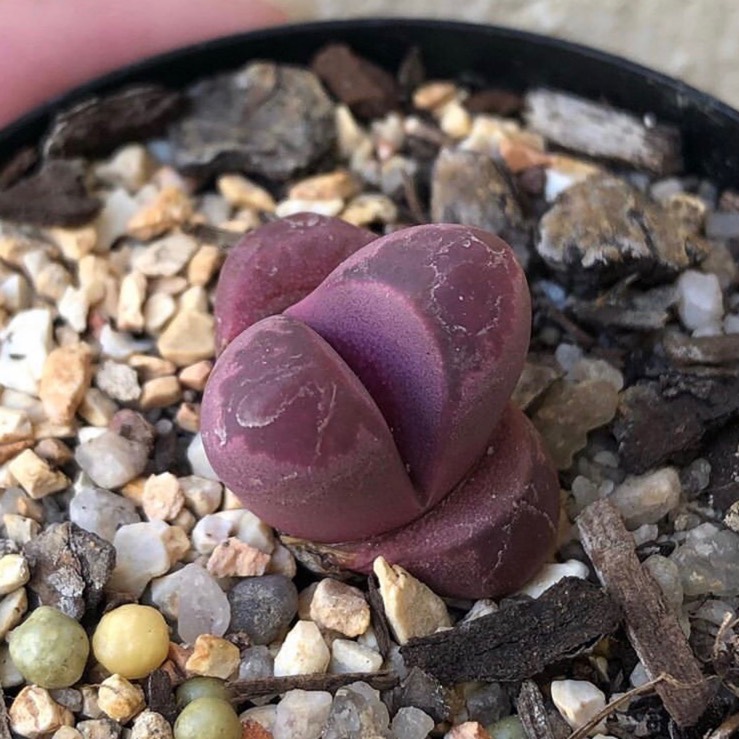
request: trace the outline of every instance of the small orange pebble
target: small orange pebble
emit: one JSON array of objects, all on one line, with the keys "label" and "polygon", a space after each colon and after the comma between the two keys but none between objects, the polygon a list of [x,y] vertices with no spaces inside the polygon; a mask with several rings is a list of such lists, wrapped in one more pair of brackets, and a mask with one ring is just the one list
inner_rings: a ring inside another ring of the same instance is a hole
[{"label": "small orange pebble", "polygon": [[508,169],[515,174],[532,167],[541,166],[547,166],[551,164],[551,156],[535,149],[515,140],[507,138],[502,138],[499,144],[499,151]]}]

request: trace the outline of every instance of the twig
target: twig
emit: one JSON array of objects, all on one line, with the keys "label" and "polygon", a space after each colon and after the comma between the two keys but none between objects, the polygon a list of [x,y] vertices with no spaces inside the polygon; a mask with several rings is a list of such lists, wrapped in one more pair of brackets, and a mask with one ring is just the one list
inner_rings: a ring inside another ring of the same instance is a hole
[{"label": "twig", "polygon": [[581,739],[589,734],[592,729],[616,710],[622,705],[629,702],[633,698],[639,695],[652,692],[659,685],[664,682],[670,683],[679,687],[687,687],[683,684],[680,684],[663,673],[656,678],[648,682],[634,688],[622,694],[616,699],[612,701],[594,716],[585,724],[569,735],[566,739]]},{"label": "twig", "polygon": [[641,565],[636,555],[633,536],[627,531],[616,507],[609,500],[599,500],[587,507],[577,520],[582,542],[600,580],[624,612],[627,635],[651,680],[659,680],[655,685],[666,709],[679,726],[690,726],[697,722],[714,693],[714,686],[703,676],[700,664],[693,653],[675,615],[666,605],[658,584]]},{"label": "twig", "polygon": [[404,196],[411,215],[418,224],[426,223],[428,219],[422,207],[415,183],[411,175],[403,169],[402,174]]},{"label": "twig", "polygon": [[229,683],[228,687],[232,701],[237,704],[249,700],[254,697],[280,694],[294,689],[313,690],[320,690],[333,692],[344,686],[354,682],[361,681],[365,682],[375,689],[382,691],[394,688],[400,681],[396,673],[388,671],[373,673],[318,674],[309,674],[279,677],[256,678],[247,680],[237,680]]}]

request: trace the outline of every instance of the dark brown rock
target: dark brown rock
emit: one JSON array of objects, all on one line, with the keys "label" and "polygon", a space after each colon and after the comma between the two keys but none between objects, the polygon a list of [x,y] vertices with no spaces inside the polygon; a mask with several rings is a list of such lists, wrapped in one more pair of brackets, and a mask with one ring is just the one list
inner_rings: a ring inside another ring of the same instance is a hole
[{"label": "dark brown rock", "polygon": [[708,491],[711,497],[712,505],[724,514],[732,504],[739,500],[739,422],[733,422],[726,426],[706,441],[702,454],[711,465],[710,481]]},{"label": "dark brown rock", "polygon": [[177,708],[171,680],[167,672],[160,668],[151,673],[146,679],[144,683],[144,689],[147,707],[150,710],[160,714],[168,721],[173,724],[177,717]]},{"label": "dark brown rock", "polygon": [[491,158],[476,152],[443,149],[436,160],[433,171],[431,189],[431,216],[433,221],[439,223],[456,223],[485,229],[510,240],[512,234],[523,226],[523,218],[513,185],[506,171]]},{"label": "dark brown rock", "polygon": [[26,147],[19,150],[6,161],[0,168],[0,190],[6,189],[14,184],[35,165],[38,159],[38,155],[35,148],[31,147]]},{"label": "dark brown rock", "polygon": [[523,97],[519,94],[507,90],[496,88],[489,88],[473,93],[464,101],[464,105],[467,110],[472,113],[477,114],[481,113],[505,116],[515,115],[523,109],[524,101]]},{"label": "dark brown rock", "polygon": [[595,585],[577,578],[568,577],[559,581],[536,600],[522,601],[500,610],[427,637],[412,639],[400,649],[407,666],[416,666],[431,674],[446,685],[472,680],[514,682],[538,674],[547,666],[590,646],[603,636],[617,630],[621,620],[620,610],[607,594]]},{"label": "dark brown rock", "polygon": [[91,220],[100,209],[100,201],[89,195],[84,183],[84,169],[79,163],[68,161],[54,161],[46,164],[36,173],[21,180],[8,189],[0,191],[0,218],[42,226],[79,226]]},{"label": "dark brown rock", "polygon": [[181,94],[156,85],[147,84],[128,88],[107,96],[88,99],[57,115],[44,144],[44,154],[49,157],[101,156],[130,141],[143,140],[161,134],[169,123],[182,111],[184,101]]},{"label": "dark brown rock", "polygon": [[394,77],[381,68],[356,54],[346,44],[332,44],[323,48],[313,59],[312,68],[332,93],[358,116],[364,118],[380,117],[397,108],[400,101],[400,89]]},{"label": "dark brown rock", "polygon": [[645,281],[653,282],[673,277],[703,256],[702,243],[688,236],[666,210],[620,178],[604,175],[590,177],[584,182],[574,185],[561,194],[553,206],[540,220],[537,252],[554,269],[563,273],[574,288],[590,293],[627,275],[636,273]]},{"label": "dark brown rock", "polygon": [[104,587],[115,565],[115,551],[112,545],[96,535],[86,531],[71,522],[50,525],[38,536],[25,545],[24,553],[31,569],[31,578],[27,586],[37,597],[40,604],[55,607],[71,617],[79,620],[89,611],[97,607],[102,599]]},{"label": "dark brown rock", "polygon": [[305,69],[265,62],[250,64],[236,73],[215,76],[202,81],[189,89],[190,112],[173,126],[170,133],[177,165],[196,174],[210,175],[225,172],[242,171],[282,181],[313,164],[330,151],[335,139],[334,107],[315,75]]},{"label": "dark brown rock", "polygon": [[739,414],[739,378],[733,373],[726,374],[698,372],[664,372],[658,381],[642,382],[627,389],[621,395],[613,432],[619,443],[619,454],[624,467],[631,473],[641,473],[667,461],[680,461],[697,450],[700,442],[707,432],[719,427]]}]

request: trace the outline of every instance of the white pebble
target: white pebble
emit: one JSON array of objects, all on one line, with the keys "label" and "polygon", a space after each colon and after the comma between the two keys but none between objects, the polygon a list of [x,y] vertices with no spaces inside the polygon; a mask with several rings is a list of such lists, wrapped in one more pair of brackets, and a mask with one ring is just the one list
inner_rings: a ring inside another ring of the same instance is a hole
[{"label": "white pebble", "polygon": [[[568,723],[572,729],[576,730],[587,723],[598,713],[605,708],[606,703],[604,693],[590,682],[577,680],[556,680],[551,683],[551,696],[555,706]],[[605,730],[605,722],[602,722],[592,729],[593,733]]]},{"label": "white pebble", "polygon": [[0,334],[2,345],[0,349],[0,383],[3,387],[36,396],[38,391],[38,385],[46,359],[52,348],[52,321],[51,312],[46,309],[33,309],[17,313]]},{"label": "white pebble", "polygon": [[330,693],[323,691],[305,691],[297,689],[287,692],[277,706],[272,733],[273,739],[319,739],[331,709],[332,697]]},{"label": "white pebble", "polygon": [[250,511],[244,510],[238,522],[238,526],[236,530],[236,535],[239,540],[270,555],[275,549],[274,531]]},{"label": "white pebble", "polygon": [[232,530],[232,523],[226,518],[215,515],[206,515],[197,522],[191,534],[192,544],[196,551],[202,554],[210,554],[221,543],[225,541],[230,537]]},{"label": "white pebble", "polygon": [[218,481],[219,479],[206,456],[202,440],[201,434],[197,433],[193,438],[187,449],[187,457],[194,475]]},{"label": "white pebble", "polygon": [[149,522],[143,522],[123,526],[116,532],[113,543],[116,550],[116,566],[111,575],[108,586],[111,590],[130,594],[137,599],[152,579],[167,572],[170,566],[169,554],[162,536],[161,527]]},{"label": "white pebble", "polygon": [[678,310],[681,321],[686,328],[693,331],[720,324],[724,313],[723,304],[723,297],[718,277],[714,274],[706,274],[693,270],[686,270],[677,281],[678,295]]},{"label": "white pebble", "polygon": [[335,639],[331,646],[331,658],[328,671],[334,674],[361,672],[377,672],[384,662],[380,653],[372,649],[349,639]]},{"label": "white pebble", "polygon": [[627,528],[632,529],[645,524],[655,524],[680,503],[681,484],[677,471],[670,466],[657,471],[638,476],[630,476],[614,489],[608,499],[619,509]]},{"label": "white pebble", "polygon": [[276,677],[303,674],[325,673],[330,661],[330,652],[316,624],[310,621],[299,620],[287,635],[275,658],[274,667],[274,673]]},{"label": "white pebble", "polygon": [[519,592],[530,596],[533,598],[537,598],[562,579],[566,577],[577,577],[581,579],[587,579],[589,572],[587,565],[577,560],[572,559],[562,563],[553,563],[544,565],[534,578],[527,583]]}]

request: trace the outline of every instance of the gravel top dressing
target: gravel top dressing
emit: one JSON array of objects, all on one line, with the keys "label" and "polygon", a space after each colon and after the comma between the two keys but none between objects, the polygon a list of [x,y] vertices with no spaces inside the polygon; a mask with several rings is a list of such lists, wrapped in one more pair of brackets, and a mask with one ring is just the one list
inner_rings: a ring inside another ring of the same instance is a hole
[{"label": "gravel top dressing", "polygon": [[418,55],[410,53],[395,77],[339,43],[322,48],[308,68],[259,61],[200,81],[181,91],[140,84],[60,113],[37,149],[22,150],[0,170],[0,722],[0,737],[114,739],[425,739],[729,738],[739,725],[739,194],[683,171],[679,129],[547,88],[518,93],[426,78]]}]

